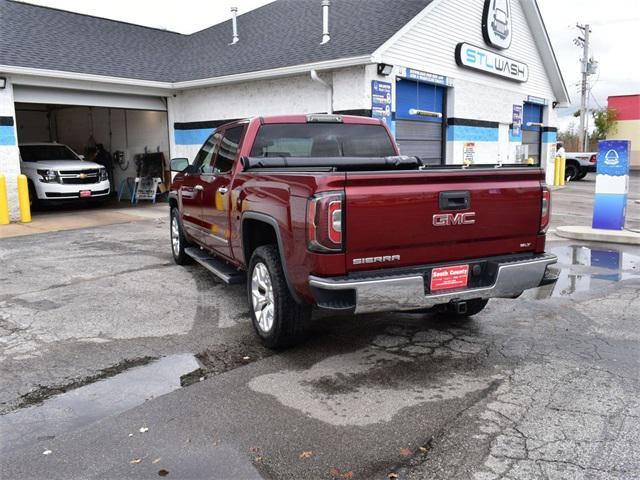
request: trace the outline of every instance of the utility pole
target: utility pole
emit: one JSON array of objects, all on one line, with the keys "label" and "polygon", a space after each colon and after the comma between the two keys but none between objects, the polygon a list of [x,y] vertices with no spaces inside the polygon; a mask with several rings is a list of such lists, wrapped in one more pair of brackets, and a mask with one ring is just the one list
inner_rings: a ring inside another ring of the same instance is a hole
[{"label": "utility pole", "polygon": [[587,150],[588,146],[588,132],[587,128],[588,122],[588,95],[589,91],[588,84],[588,76],[592,73],[591,68],[591,63],[589,57],[589,42],[590,28],[589,24],[584,25],[578,24],[576,26],[580,32],[579,36],[573,41],[576,45],[583,48],[583,53],[581,61],[581,95],[580,118],[579,141],[579,147],[583,152]]}]

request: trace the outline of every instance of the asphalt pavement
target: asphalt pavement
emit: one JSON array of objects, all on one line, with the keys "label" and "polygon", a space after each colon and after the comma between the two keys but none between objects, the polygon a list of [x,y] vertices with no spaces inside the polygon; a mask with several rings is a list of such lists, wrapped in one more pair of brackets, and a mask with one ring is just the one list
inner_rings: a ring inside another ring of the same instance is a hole
[{"label": "asphalt pavement", "polygon": [[[179,267],[172,264],[166,218],[0,240],[0,468],[2,478],[122,478],[311,479],[568,478],[627,479],[640,477],[640,251],[637,247],[570,242],[550,236],[549,250],[559,256],[560,280],[556,286],[530,291],[517,300],[492,300],[486,310],[470,320],[459,321],[445,316],[394,313],[345,317],[316,315],[310,341],[293,349],[275,353],[260,347],[252,331],[243,286],[226,287],[198,266]],[[558,220],[588,218],[588,183],[564,188],[554,209]]]}]

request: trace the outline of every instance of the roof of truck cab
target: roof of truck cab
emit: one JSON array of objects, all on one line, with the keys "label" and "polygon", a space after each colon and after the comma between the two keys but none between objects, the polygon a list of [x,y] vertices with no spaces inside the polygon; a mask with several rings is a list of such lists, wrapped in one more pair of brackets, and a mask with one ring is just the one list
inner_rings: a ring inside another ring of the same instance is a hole
[{"label": "roof of truck cab", "polygon": [[[266,124],[299,123],[310,123],[307,115],[299,115],[278,115],[257,117],[261,123]],[[376,118],[367,117],[350,115],[335,115],[335,117],[339,117],[342,121],[341,123],[352,124],[370,124],[374,125],[381,124],[381,120]],[[327,117],[333,115],[319,114],[315,117]]]}]

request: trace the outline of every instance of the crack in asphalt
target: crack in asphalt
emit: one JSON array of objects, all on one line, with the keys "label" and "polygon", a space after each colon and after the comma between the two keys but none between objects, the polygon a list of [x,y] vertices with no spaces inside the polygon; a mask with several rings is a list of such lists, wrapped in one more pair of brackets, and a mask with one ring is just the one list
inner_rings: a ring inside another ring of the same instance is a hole
[{"label": "crack in asphalt", "polygon": [[112,377],[129,369],[147,364],[159,358],[147,356],[139,358],[124,360],[116,364],[103,369],[94,374],[80,378],[77,378],[65,383],[54,385],[40,385],[19,397],[16,402],[3,412],[2,415],[6,414],[19,409],[40,404],[47,399],[53,396],[64,393],[95,382]]},{"label": "crack in asphalt", "polygon": [[97,281],[129,274],[161,269],[167,267],[173,266],[175,264],[168,262],[160,264],[155,264],[137,268],[123,270],[118,272],[92,277],[80,278],[66,283],[54,284],[42,289],[19,292],[19,294],[10,294],[0,295],[0,301],[10,301],[27,295],[41,293],[64,287],[74,286],[80,284]]}]

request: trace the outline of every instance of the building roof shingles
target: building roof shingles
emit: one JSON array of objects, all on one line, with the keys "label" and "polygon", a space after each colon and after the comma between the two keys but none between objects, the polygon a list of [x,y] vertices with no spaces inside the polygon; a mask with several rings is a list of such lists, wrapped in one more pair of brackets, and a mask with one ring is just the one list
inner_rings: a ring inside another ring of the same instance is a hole
[{"label": "building roof shingles", "polygon": [[0,65],[26,67],[145,80],[172,82],[202,79],[371,54],[433,0],[332,0],[330,18],[331,42],[321,46],[322,19],[321,0],[278,0],[238,17],[239,43],[230,46],[232,34],[231,22],[227,21],[190,35],[185,35],[157,29],[8,0],[0,0]]}]

